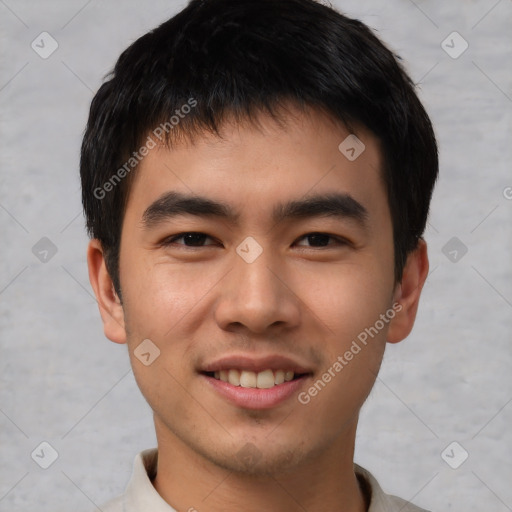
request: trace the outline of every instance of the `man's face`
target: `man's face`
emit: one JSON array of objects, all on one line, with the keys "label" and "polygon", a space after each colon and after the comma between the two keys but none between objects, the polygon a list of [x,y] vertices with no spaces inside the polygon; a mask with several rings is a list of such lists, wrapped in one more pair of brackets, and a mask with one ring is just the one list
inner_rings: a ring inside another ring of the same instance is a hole
[{"label": "man's face", "polygon": [[[223,139],[208,134],[169,150],[161,147],[151,150],[136,172],[125,215],[121,239],[120,276],[127,341],[136,381],[154,412],[158,440],[174,440],[224,468],[255,473],[281,471],[315,458],[353,435],[359,411],[374,382],[384,351],[388,322],[374,334],[376,322],[393,307],[394,265],[392,226],[387,198],[380,171],[382,162],[376,139],[363,129],[357,132],[366,149],[352,162],[337,147],[350,133],[316,113],[289,119],[284,129],[262,115],[259,129],[250,124],[224,124]],[[142,341],[148,339],[161,351],[159,356],[147,367],[133,354]],[[236,385],[237,374],[247,386],[270,386],[283,378],[282,371],[295,371],[293,380],[264,389]],[[225,213],[209,204],[186,201],[176,206],[176,199],[200,198],[224,205]],[[369,327],[374,328],[365,345],[359,341],[359,352],[352,343]],[[316,386],[317,392],[309,390],[327,372],[331,377]],[[233,384],[223,381],[230,370]],[[343,355],[352,351],[350,361]]]}]

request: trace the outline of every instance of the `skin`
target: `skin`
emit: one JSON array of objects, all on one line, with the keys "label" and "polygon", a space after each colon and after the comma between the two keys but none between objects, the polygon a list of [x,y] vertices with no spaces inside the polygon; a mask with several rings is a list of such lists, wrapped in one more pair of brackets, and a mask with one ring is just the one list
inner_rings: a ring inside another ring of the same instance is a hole
[{"label": "skin", "polygon": [[[428,272],[427,250],[423,240],[408,258],[401,283],[394,282],[392,226],[386,192],[379,169],[382,163],[377,139],[363,127],[356,130],[367,149],[352,163],[337,148],[350,132],[320,112],[290,113],[284,128],[262,113],[258,124],[225,122],[221,138],[208,134],[177,144],[172,151],[163,147],[152,150],[138,168],[130,193],[122,229],[120,260],[122,304],[113,290],[99,241],[91,240],[88,250],[89,276],[100,307],[106,337],[117,343],[127,343],[136,381],[153,410],[159,451],[157,475],[153,483],[160,495],[177,510],[220,511],[364,511],[367,507],[353,469],[354,444],[359,410],[373,387],[387,342],[396,343],[407,337],[413,327],[421,291]],[[306,405],[300,404],[295,395],[271,409],[254,411],[233,405],[215,391],[198,373],[200,366],[226,354],[287,355],[313,369],[300,391],[307,390],[351,345],[352,341],[397,302],[402,310]],[[274,224],[270,215],[275,204],[332,191],[349,194],[369,211],[365,227],[352,219],[313,217]],[[145,229],[142,220],[145,209],[167,191],[201,195],[228,204],[240,214],[237,224],[221,219],[182,215]],[[133,352],[148,337],[162,351],[150,366],[143,366]],[[250,265],[235,252],[238,245],[251,235],[264,250]],[[183,238],[164,246],[161,241],[184,232],[207,233],[203,246],[187,247]],[[320,246],[305,235],[320,232],[347,240],[345,244],[329,238],[329,246]],[[250,443],[252,461],[240,456]]]}]

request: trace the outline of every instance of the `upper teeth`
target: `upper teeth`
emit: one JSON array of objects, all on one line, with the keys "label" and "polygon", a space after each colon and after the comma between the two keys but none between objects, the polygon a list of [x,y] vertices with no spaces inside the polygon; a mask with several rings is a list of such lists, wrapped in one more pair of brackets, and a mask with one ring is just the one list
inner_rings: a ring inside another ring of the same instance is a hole
[{"label": "upper teeth", "polygon": [[214,377],[219,380],[229,383],[234,386],[239,386],[249,388],[254,388],[267,389],[280,384],[293,380],[295,372],[282,370],[273,371],[269,369],[258,373],[244,370],[231,369],[214,372]]}]

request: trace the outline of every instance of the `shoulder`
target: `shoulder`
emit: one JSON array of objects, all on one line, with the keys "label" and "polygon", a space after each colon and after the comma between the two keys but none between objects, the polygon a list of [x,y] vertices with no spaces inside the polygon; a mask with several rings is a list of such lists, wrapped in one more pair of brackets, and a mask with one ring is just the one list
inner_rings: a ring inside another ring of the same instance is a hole
[{"label": "shoulder", "polygon": [[123,512],[123,496],[119,496],[115,498],[110,500],[98,508],[103,512]]},{"label": "shoulder", "polygon": [[375,478],[370,472],[354,463],[355,471],[363,490],[367,497],[369,502],[369,507],[368,512],[429,512],[424,509],[418,507],[403,499],[393,495],[389,495],[384,492]]},{"label": "shoulder", "polygon": [[163,500],[155,490],[151,482],[151,478],[156,474],[156,467],[158,456],[157,449],[153,448],[139,453],[134,460],[132,474],[124,493],[108,501],[99,508],[103,512],[131,512],[141,510],[160,510],[166,504],[165,511],[174,512]]},{"label": "shoulder", "polygon": [[426,510],[421,508],[420,508],[405,500],[396,496],[391,495],[387,495],[389,501],[394,506],[393,510],[404,512],[430,512]]}]

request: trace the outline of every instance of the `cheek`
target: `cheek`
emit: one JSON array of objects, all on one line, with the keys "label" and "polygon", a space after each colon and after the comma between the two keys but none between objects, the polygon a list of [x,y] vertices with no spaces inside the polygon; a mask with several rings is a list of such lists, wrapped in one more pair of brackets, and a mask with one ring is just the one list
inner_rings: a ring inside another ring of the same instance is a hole
[{"label": "cheek", "polygon": [[123,289],[123,295],[125,299],[125,309],[129,313],[130,327],[133,333],[151,338],[159,339],[163,342],[180,323],[183,327],[182,320],[197,307],[219,279],[214,272],[207,272],[198,266],[194,266],[185,270],[177,265],[156,263],[152,261],[144,261],[140,260],[130,267],[126,264],[126,272],[130,277]]},{"label": "cheek", "polygon": [[348,421],[348,416],[358,411],[373,386],[381,363],[386,341],[386,334],[391,316],[386,317],[387,322],[382,320],[380,316],[389,312],[392,281],[378,264],[371,266],[363,264],[344,267],[325,275],[317,273],[313,274],[303,281],[306,286],[303,290],[309,289],[308,305],[311,305],[315,317],[320,320],[325,334],[323,342],[324,365],[315,381],[302,397],[305,402],[309,400],[310,416],[319,428],[323,425],[339,425],[342,419]]},{"label": "cheek", "polygon": [[371,327],[389,307],[389,302],[392,290],[392,283],[390,279],[385,278],[376,265],[371,269],[366,263],[342,267],[332,268],[325,272],[313,271],[309,273],[301,271],[300,280],[300,289],[305,302],[323,328],[335,345],[331,347],[338,351],[348,344],[367,328]]},{"label": "cheek", "polygon": [[310,385],[299,398],[299,402],[305,405],[308,415],[307,429],[314,433],[320,428],[327,436],[339,433],[340,425],[349,425],[366,399],[372,388],[381,363],[386,343],[386,333],[389,324],[381,320],[381,315],[389,311],[389,287],[375,285],[376,276],[356,272],[353,268],[350,272],[335,274],[324,280],[311,281],[309,304],[313,305],[312,309],[316,323],[311,327],[311,336],[318,336],[321,325],[322,339],[323,363],[322,367]]},{"label": "cheek", "polygon": [[[124,272],[127,277],[123,289],[125,319],[131,363],[138,386],[153,410],[158,411],[163,403],[171,405],[174,411],[178,411],[183,420],[188,414],[186,409],[187,395],[183,387],[187,377],[184,371],[184,363],[191,338],[188,331],[194,329],[193,312],[212,285],[212,276],[202,276],[201,272],[184,272],[175,265],[165,264],[158,264],[148,259],[126,258]],[[147,338],[158,348],[149,348],[151,360],[155,349],[157,356],[150,364],[146,365],[138,347]]]}]

